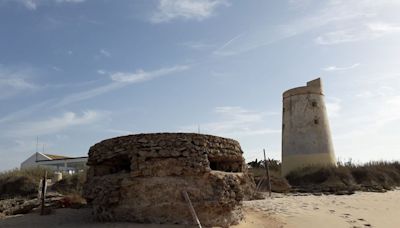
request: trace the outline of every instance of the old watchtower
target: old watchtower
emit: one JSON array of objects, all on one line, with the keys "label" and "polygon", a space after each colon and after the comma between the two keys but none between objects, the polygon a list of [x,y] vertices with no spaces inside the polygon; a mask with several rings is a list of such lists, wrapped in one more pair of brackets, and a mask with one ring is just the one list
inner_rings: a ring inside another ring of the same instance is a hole
[{"label": "old watchtower", "polygon": [[330,128],[326,109],[321,79],[319,78],[308,82],[306,86],[290,89],[283,93],[283,113],[282,136],[282,175],[286,175],[291,171],[298,168],[309,165],[335,165],[336,163]]}]

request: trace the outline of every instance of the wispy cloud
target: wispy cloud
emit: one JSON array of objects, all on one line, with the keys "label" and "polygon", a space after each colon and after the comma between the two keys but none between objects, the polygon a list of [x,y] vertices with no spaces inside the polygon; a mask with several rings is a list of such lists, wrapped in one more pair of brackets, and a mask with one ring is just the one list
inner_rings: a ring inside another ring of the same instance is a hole
[{"label": "wispy cloud", "polygon": [[361,65],[359,64],[361,63],[355,63],[355,64],[348,66],[338,67],[340,66],[329,66],[322,69],[322,70],[327,71],[343,71],[353,69]]},{"label": "wispy cloud", "polygon": [[[228,40],[217,49],[213,54],[224,56],[228,56],[235,55],[258,49],[279,41],[306,33],[334,23],[347,20],[358,17],[358,15],[348,11],[348,10],[343,11],[327,3],[328,6],[318,10],[316,12],[312,12],[311,16],[300,17],[281,25],[273,26],[267,28],[263,27],[242,33]],[[292,1],[296,6],[295,8],[307,0],[295,0],[297,1]]]},{"label": "wispy cloud", "polygon": [[188,41],[190,42],[186,42],[179,44],[181,45],[189,48],[195,50],[202,50],[214,47],[216,45],[210,44],[209,44],[199,41]]},{"label": "wispy cloud", "polygon": [[362,33],[359,33],[354,30],[339,30],[337,31],[329,32],[317,37],[315,40],[316,43],[320,45],[331,45],[343,43],[358,41],[363,39],[366,38],[366,34]]},{"label": "wispy cloud", "polygon": [[100,49],[99,53],[103,56],[106,57],[111,57],[111,53],[108,51],[104,49]]},{"label": "wispy cloud", "polygon": [[[383,66],[376,74],[372,71],[352,74],[352,77],[347,77],[344,83],[339,83],[345,88],[349,88],[346,92],[342,92],[340,88],[336,91],[330,91],[340,98],[338,101],[338,107],[335,107],[337,102],[327,97],[326,103],[332,129],[332,134],[335,145],[336,155],[343,157],[352,157],[364,162],[372,160],[384,160],[399,159],[398,150],[400,145],[398,139],[400,124],[400,79],[399,74],[395,72],[391,73],[393,69],[386,69]],[[338,114],[331,115],[331,111]],[[334,110],[339,108],[338,113]]]},{"label": "wispy cloud", "polygon": [[[347,128],[345,128],[343,134],[337,137],[342,139],[344,138],[351,139],[355,137],[361,137],[365,136],[369,134],[378,134],[381,129],[390,125],[392,127],[396,128],[400,123],[400,95],[396,96],[392,96],[390,97],[386,96],[383,98],[375,97],[375,99],[369,99],[369,103],[374,105],[374,110],[371,109],[367,110],[368,114],[360,113],[354,117],[349,118],[344,124]],[[386,134],[381,136],[387,136]]]},{"label": "wispy cloud", "polygon": [[56,0],[56,2],[61,3],[81,3],[87,1],[85,0]]},{"label": "wispy cloud", "polygon": [[46,101],[45,101],[25,107],[17,111],[9,113],[5,115],[0,117],[0,124],[2,124],[12,122],[21,118],[24,117],[31,115],[33,112],[37,112],[38,110],[42,110],[52,102],[54,100],[48,100]]},{"label": "wispy cloud", "polygon": [[233,43],[236,41],[246,33],[242,33],[235,36],[224,43],[213,52],[213,54],[223,56],[228,56],[237,54],[237,51],[233,51],[233,50],[226,48],[228,47]]},{"label": "wispy cloud", "polygon": [[[286,23],[274,26],[255,28],[238,37],[229,38],[213,53],[222,56],[229,56],[236,55],[261,48],[282,40],[308,33],[319,34],[312,41],[319,45],[330,45],[374,39],[397,33],[400,27],[399,18],[394,15],[385,21],[381,16],[387,13],[388,9],[395,13],[394,9],[400,9],[400,1],[382,0],[383,1],[361,0],[330,0],[326,1],[298,0],[292,0],[288,2],[292,6],[290,10],[296,10],[303,11],[307,8],[308,14],[299,17]],[[387,21],[394,21],[397,23],[391,23]],[[315,2],[319,4],[310,4]],[[315,7],[308,7],[311,5]]]},{"label": "wispy cloud", "polygon": [[[109,73],[111,81],[110,83],[81,92],[69,95],[63,98],[55,107],[59,107],[63,106],[80,101],[89,99],[112,91],[129,85],[142,82],[151,80],[155,78],[163,76],[181,72],[189,69],[191,67],[187,65],[178,65],[172,67],[166,68],[162,68],[157,70],[151,71],[145,71],[140,69],[133,73],[125,72],[121,72]],[[108,73],[105,71],[99,71],[102,73]]]},{"label": "wispy cloud", "polygon": [[376,39],[382,37],[386,35],[400,32],[400,25],[378,22],[380,23],[374,22],[375,23],[370,23],[359,26],[325,33],[317,37],[315,40],[316,43],[322,45],[331,45],[351,42]]},{"label": "wispy cloud", "polygon": [[170,74],[184,71],[190,68],[186,65],[179,65],[177,66],[166,68],[162,68],[158,70],[152,71],[147,72],[141,69],[140,69],[133,73],[118,72],[110,74],[110,78],[114,81],[118,82],[131,83],[136,83],[150,80],[155,78],[158,77]]},{"label": "wispy cloud", "polygon": [[362,91],[357,94],[356,95],[357,98],[367,99],[376,98],[385,99],[386,101],[386,98],[396,96],[396,89],[392,87],[388,86],[378,86],[370,90],[366,90]]},{"label": "wispy cloud", "polygon": [[370,31],[383,35],[382,34],[388,33],[399,32],[400,30],[400,25],[390,24],[389,23],[375,22],[376,23],[371,23],[367,24],[368,27]]},{"label": "wispy cloud", "polygon": [[0,64],[0,99],[8,98],[9,97],[25,91],[33,91],[41,87],[30,81],[34,76],[36,72],[32,68],[26,67],[7,67]]},{"label": "wispy cloud", "polygon": [[103,94],[115,90],[124,86],[124,84],[115,82],[104,85],[80,92],[68,95],[61,99],[54,107],[60,107],[73,103],[89,99]]},{"label": "wispy cloud", "polygon": [[34,0],[16,0],[19,2],[23,4],[27,9],[31,10],[35,10],[37,7],[37,5],[38,1]]},{"label": "wispy cloud", "polygon": [[15,2],[21,4],[25,7],[30,10],[36,10],[39,5],[53,3],[61,4],[64,3],[81,3],[87,1],[85,0],[16,0],[12,1],[8,0],[0,0],[0,4],[1,3]]},{"label": "wispy cloud", "polygon": [[33,84],[22,78],[0,78],[0,87],[8,87],[16,89],[33,89],[37,88],[37,86]]},{"label": "wispy cloud", "polygon": [[272,115],[278,115],[278,113],[272,112],[268,113],[262,112],[258,112],[244,109],[244,108],[236,106],[223,106],[221,107],[215,107],[214,113],[218,115],[221,119],[220,121],[204,123],[197,125],[194,124],[192,125],[182,127],[178,130],[188,132],[196,132],[200,125],[201,132],[204,133],[219,135],[224,136],[249,136],[253,135],[274,134],[282,132],[276,129],[272,129],[261,127],[265,117]]},{"label": "wispy cloud", "polygon": [[385,109],[380,110],[378,117],[378,120],[376,124],[379,126],[382,126],[391,122],[400,120],[400,95],[396,95],[398,96],[394,96],[387,99],[384,103],[386,107]]},{"label": "wispy cloud", "polygon": [[49,118],[50,119],[33,122],[29,122],[17,124],[14,126],[13,130],[10,130],[7,135],[16,137],[27,136],[33,136],[50,134],[59,132],[66,129],[77,126],[90,124],[100,120],[105,116],[105,113],[97,111],[90,110],[83,112],[80,116],[76,113],[72,112],[64,112],[61,116]]},{"label": "wispy cloud", "polygon": [[108,73],[104,70],[100,69],[96,71],[98,72],[97,73],[101,75],[107,74]]},{"label": "wispy cloud", "polygon": [[157,11],[151,16],[150,21],[154,23],[160,23],[167,22],[172,20],[181,18],[187,20],[192,19],[200,21],[210,17],[214,14],[216,9],[220,6],[230,6],[228,0],[159,0]]},{"label": "wispy cloud", "polygon": [[122,135],[126,135],[135,134],[134,132],[129,130],[113,129],[108,129],[107,132],[109,132],[113,134]]},{"label": "wispy cloud", "polygon": [[334,118],[339,116],[342,108],[341,101],[342,100],[338,98],[334,98],[330,97],[332,98],[327,99],[326,104],[326,108],[328,113],[328,117],[330,118]]},{"label": "wispy cloud", "polygon": [[53,69],[53,70],[58,72],[62,71],[62,69],[56,66],[52,66],[51,69]]}]

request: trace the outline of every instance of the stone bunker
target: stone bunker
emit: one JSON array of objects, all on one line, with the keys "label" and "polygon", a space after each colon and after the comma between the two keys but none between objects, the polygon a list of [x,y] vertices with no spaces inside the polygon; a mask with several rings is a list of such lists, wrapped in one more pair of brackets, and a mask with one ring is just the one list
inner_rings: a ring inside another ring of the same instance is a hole
[{"label": "stone bunker", "polygon": [[105,140],[92,146],[89,151],[87,183],[85,183],[84,192],[85,198],[92,203],[94,216],[101,221],[131,221],[149,223],[194,224],[187,204],[182,194],[183,190],[187,192],[202,225],[209,226],[227,226],[238,223],[243,217],[241,209],[241,203],[244,197],[244,191],[254,184],[247,174],[247,170],[239,143],[235,140],[208,135],[189,133],[155,133],[124,136]]}]

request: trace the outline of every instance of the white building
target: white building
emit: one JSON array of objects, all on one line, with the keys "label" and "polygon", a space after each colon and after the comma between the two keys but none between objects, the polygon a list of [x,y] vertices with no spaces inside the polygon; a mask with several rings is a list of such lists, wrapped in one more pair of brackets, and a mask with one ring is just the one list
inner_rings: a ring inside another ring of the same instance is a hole
[{"label": "white building", "polygon": [[86,165],[87,157],[70,157],[57,155],[47,154],[36,152],[31,156],[23,162],[21,164],[21,169],[41,166],[52,169],[56,171],[61,171],[71,173],[73,173],[83,169]]}]

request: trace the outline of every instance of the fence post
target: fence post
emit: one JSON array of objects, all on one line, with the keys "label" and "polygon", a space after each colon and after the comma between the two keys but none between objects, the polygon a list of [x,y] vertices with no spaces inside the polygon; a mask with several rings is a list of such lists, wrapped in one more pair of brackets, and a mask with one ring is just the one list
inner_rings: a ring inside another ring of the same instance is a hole
[{"label": "fence post", "polygon": [[194,208],[188,195],[187,191],[182,191],[182,193],[186,202],[188,205],[192,216],[194,221],[195,221],[197,227],[202,228],[201,224],[198,218]]},{"label": "fence post", "polygon": [[269,196],[270,198],[272,193],[270,192],[272,191],[271,186],[271,181],[270,176],[268,163],[266,159],[266,156],[265,149],[263,149],[264,155],[264,161],[266,172],[268,183]]},{"label": "fence post", "polygon": [[42,182],[42,186],[41,199],[41,215],[44,215],[45,213],[44,208],[45,210],[45,196],[47,181],[47,171],[45,171]]}]

